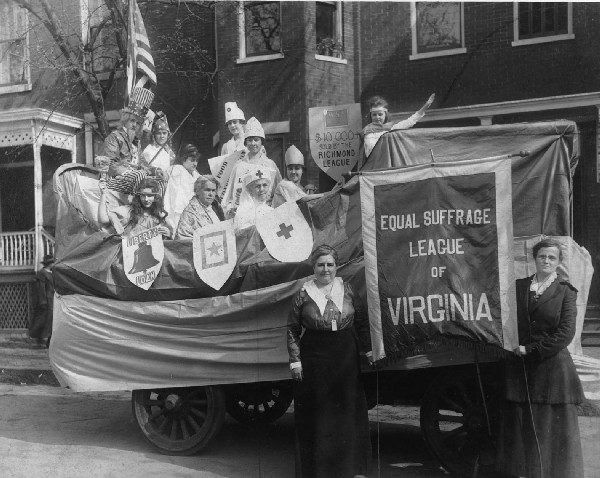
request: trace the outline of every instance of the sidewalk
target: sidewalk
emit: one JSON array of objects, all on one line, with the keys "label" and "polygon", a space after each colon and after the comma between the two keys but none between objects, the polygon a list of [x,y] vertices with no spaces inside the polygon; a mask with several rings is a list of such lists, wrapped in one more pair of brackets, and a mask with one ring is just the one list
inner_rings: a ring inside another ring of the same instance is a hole
[{"label": "sidewalk", "polygon": [[35,339],[29,338],[26,333],[12,333],[8,334],[0,334],[0,383],[33,385],[34,384],[58,386],[58,383],[51,370],[51,366],[49,360],[48,350],[45,345],[45,339],[43,345],[38,345]]}]

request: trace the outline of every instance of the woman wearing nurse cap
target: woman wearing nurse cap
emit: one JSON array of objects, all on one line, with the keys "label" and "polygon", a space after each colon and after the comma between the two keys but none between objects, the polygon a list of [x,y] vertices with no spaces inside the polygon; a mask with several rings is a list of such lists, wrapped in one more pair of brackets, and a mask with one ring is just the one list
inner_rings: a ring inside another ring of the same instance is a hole
[{"label": "woman wearing nurse cap", "polygon": [[245,150],[244,141],[244,126],[246,122],[244,113],[238,106],[236,102],[227,102],[225,105],[225,123],[229,130],[232,136],[223,146],[221,151],[221,155],[228,155],[236,151],[241,151]]}]

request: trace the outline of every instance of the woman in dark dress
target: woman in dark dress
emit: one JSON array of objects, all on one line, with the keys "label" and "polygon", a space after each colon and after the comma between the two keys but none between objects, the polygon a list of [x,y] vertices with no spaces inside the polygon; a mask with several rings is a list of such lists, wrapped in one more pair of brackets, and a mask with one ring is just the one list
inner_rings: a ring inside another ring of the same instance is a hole
[{"label": "woman in dark dress", "polygon": [[505,400],[502,413],[496,468],[504,475],[533,478],[583,478],[583,463],[576,405],[584,400],[583,390],[567,347],[574,337],[576,325],[576,303],[577,291],[570,283],[557,276],[556,270],[562,259],[561,243],[552,239],[546,239],[535,245],[533,251],[536,267],[536,275],[516,281],[519,346],[514,352],[518,356],[506,362]]},{"label": "woman in dark dress", "polygon": [[288,320],[288,347],[292,377],[295,381],[294,402],[296,441],[296,476],[306,478],[347,478],[366,473],[370,464],[371,452],[367,407],[359,366],[359,349],[371,356],[369,324],[359,299],[348,283],[336,277],[337,253],[330,246],[320,246],[310,255],[316,278],[305,283],[302,289],[294,297]]}]

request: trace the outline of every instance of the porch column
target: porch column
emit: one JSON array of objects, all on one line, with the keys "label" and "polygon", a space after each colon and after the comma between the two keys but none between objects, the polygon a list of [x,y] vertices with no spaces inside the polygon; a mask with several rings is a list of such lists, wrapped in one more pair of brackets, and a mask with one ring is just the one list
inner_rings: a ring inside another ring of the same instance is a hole
[{"label": "porch column", "polygon": [[600,183],[600,105],[595,105],[597,110],[596,137],[596,165],[597,179],[597,183]]},{"label": "porch column", "polygon": [[43,224],[43,212],[42,189],[42,183],[41,140],[41,136],[38,131],[34,131],[33,154],[34,152],[34,194],[35,216],[35,242],[34,265],[34,270],[38,271],[40,267],[40,263],[42,259],[43,250],[41,232]]}]

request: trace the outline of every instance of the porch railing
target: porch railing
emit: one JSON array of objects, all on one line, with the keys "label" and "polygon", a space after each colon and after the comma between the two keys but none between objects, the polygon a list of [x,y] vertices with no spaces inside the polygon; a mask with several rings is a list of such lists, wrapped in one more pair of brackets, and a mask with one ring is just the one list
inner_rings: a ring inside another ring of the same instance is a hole
[{"label": "porch railing", "polygon": [[36,231],[0,233],[0,267],[30,267],[36,269],[36,264],[42,259],[45,254],[54,254],[54,238],[44,230],[40,229],[40,249],[39,254],[36,254],[35,246],[36,242]]}]

